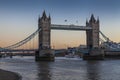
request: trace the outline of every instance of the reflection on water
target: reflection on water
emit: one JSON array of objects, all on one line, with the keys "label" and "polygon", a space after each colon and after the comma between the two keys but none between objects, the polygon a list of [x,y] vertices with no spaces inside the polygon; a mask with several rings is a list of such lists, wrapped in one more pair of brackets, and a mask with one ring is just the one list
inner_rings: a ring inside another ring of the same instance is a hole
[{"label": "reflection on water", "polygon": [[87,71],[87,75],[86,73],[87,77],[86,80],[100,80],[100,77],[99,72],[100,74],[99,69],[100,71],[99,67],[100,65],[98,61],[87,61],[86,63]]},{"label": "reflection on water", "polygon": [[51,80],[51,77],[52,75],[50,71],[50,66],[48,65],[52,62],[39,62],[37,63],[38,69],[38,80]]},{"label": "reflection on water", "polygon": [[55,62],[36,62],[34,61],[34,57],[16,57],[18,56],[11,58],[0,59],[0,69],[3,69],[19,73],[23,78],[23,80],[120,80],[120,60],[112,60],[94,61],[84,61],[80,59],[70,59],[60,58],[56,58]]}]

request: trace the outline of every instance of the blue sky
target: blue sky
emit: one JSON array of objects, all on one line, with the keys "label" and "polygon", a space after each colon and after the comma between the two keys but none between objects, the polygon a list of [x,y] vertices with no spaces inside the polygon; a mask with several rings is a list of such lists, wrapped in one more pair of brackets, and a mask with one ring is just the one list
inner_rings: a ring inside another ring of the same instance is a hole
[{"label": "blue sky", "polygon": [[[97,19],[98,16],[100,19],[100,27],[101,31],[107,35],[112,40],[116,42],[120,42],[119,33],[120,35],[119,29],[120,29],[119,25],[120,27],[120,0],[0,0],[0,35],[1,39],[0,41],[0,45],[5,46],[12,44],[19,41],[23,39],[33,32],[38,28],[38,24],[37,22],[39,14],[41,16],[43,11],[45,10],[48,16],[50,14],[52,18],[52,23],[59,24],[70,24],[85,25],[85,22],[87,18],[89,19],[91,14],[93,13]],[[52,31],[52,45],[53,45],[57,48],[64,48],[68,46],[77,46],[81,44],[85,44],[85,32],[81,31],[77,32],[73,31]],[[64,22],[65,19],[67,19],[67,22]],[[75,22],[78,21],[78,23]]]}]

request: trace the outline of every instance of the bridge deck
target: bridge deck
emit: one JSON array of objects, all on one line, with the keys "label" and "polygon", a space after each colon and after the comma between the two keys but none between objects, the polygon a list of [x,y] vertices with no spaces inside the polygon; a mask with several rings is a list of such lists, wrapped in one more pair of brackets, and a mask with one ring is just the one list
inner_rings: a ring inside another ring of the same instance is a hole
[{"label": "bridge deck", "polygon": [[39,49],[11,49],[13,50],[7,49],[9,50],[1,50],[0,52],[19,52],[24,51],[22,52],[26,51],[30,51],[29,52],[33,51],[37,51]]},{"label": "bridge deck", "polygon": [[73,25],[62,25],[52,24],[51,27],[51,29],[62,30],[89,30],[93,28],[90,27],[83,26]]}]

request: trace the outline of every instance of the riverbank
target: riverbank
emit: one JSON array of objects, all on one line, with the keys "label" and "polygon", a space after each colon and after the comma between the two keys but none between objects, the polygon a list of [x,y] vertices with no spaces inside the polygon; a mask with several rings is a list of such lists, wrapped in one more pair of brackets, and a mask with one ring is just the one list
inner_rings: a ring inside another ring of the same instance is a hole
[{"label": "riverbank", "polygon": [[16,73],[8,71],[2,70],[0,68],[0,80],[21,80],[21,79],[20,75],[19,75]]}]

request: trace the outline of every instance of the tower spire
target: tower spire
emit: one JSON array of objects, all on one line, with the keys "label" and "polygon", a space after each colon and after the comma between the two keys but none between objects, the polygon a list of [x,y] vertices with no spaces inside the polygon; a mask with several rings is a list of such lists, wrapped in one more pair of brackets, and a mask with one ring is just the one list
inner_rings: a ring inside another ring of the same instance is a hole
[{"label": "tower spire", "polygon": [[51,20],[51,18],[50,13],[48,19]]},{"label": "tower spire", "polygon": [[96,21],[93,14],[92,13],[90,20],[90,22],[96,22]]},{"label": "tower spire", "polygon": [[42,17],[43,19],[47,18],[45,10],[44,9]]},{"label": "tower spire", "polygon": [[86,17],[86,24],[88,24],[88,19]]},{"label": "tower spire", "polygon": [[39,23],[41,18],[39,14],[38,19],[38,21]]},{"label": "tower spire", "polygon": [[97,18],[97,23],[99,23],[99,15]]}]

